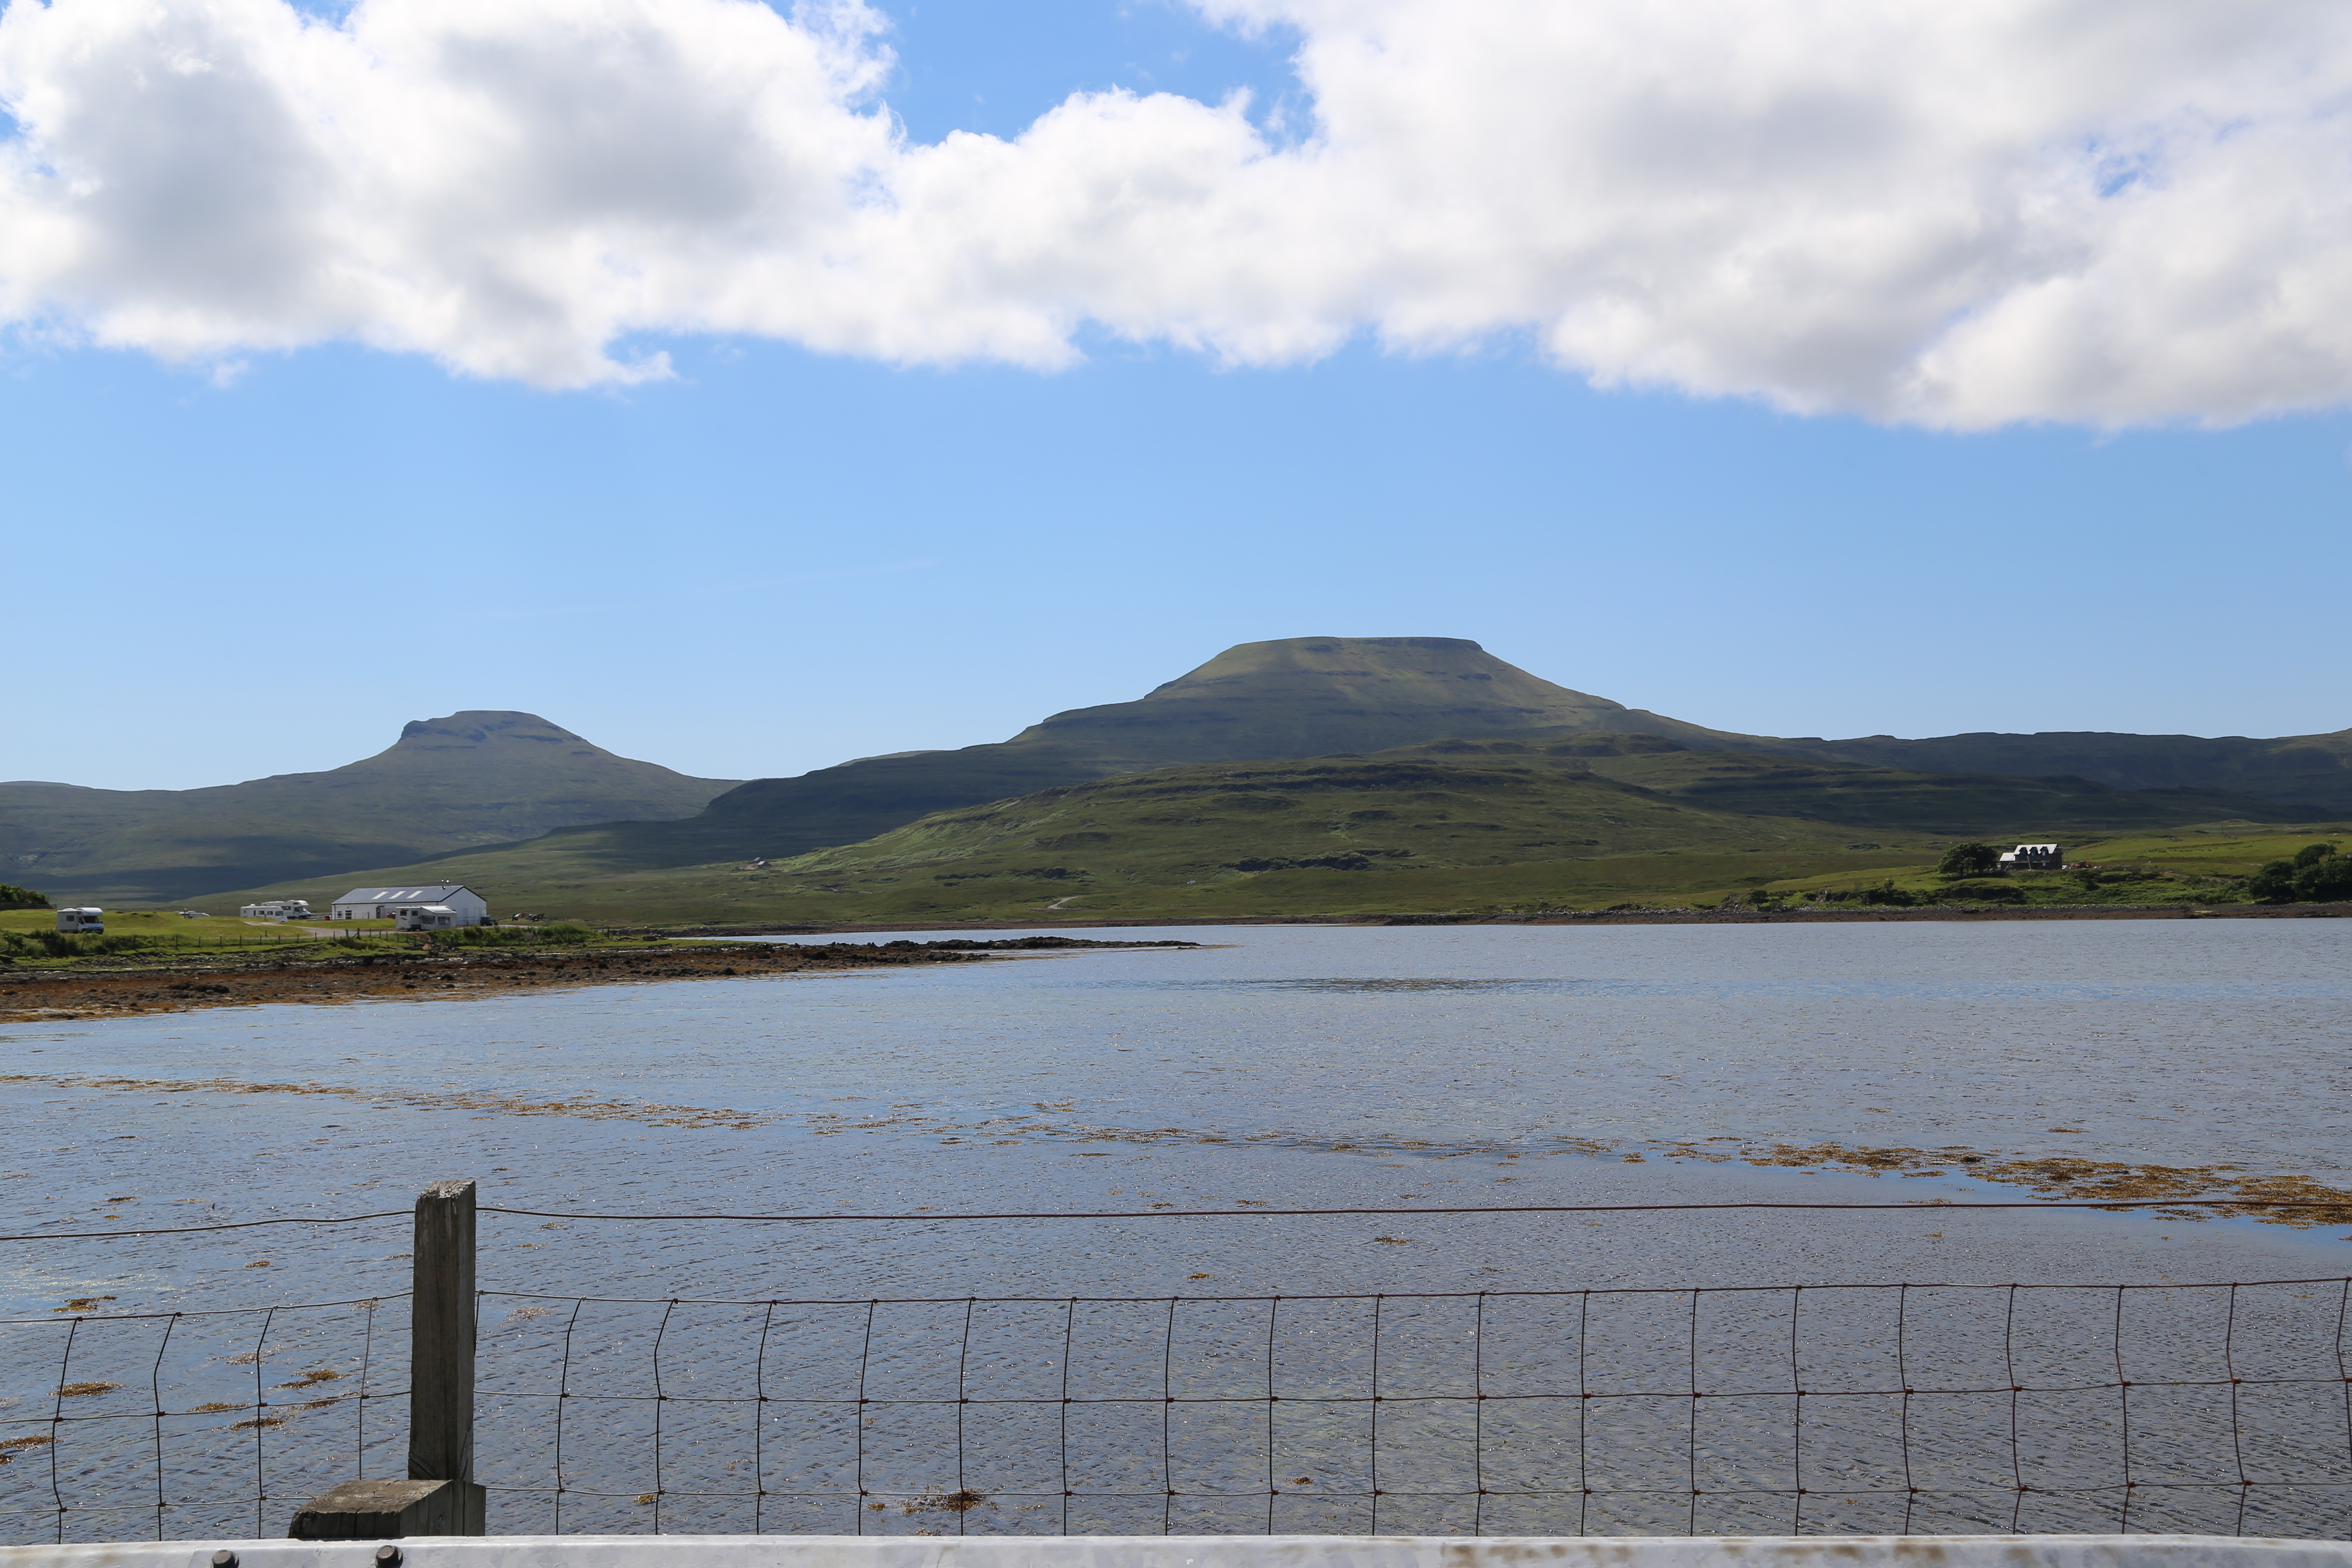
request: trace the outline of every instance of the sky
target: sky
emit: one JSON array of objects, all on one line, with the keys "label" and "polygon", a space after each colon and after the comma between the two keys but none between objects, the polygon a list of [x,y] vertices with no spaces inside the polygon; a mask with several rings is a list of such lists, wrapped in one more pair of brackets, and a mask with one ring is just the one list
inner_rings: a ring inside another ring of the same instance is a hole
[{"label": "sky", "polygon": [[2352,14],[2315,5],[1995,4],[1967,9],[1696,0],[1641,9],[1559,0],[839,5],[786,13],[736,0],[390,0],[297,12],[274,0],[13,0],[0,36],[0,579],[18,629],[0,777],[173,789],[337,765],[388,745],[403,722],[465,709],[526,709],[616,751],[711,778],[788,774],[869,753],[998,741],[1052,710],[1135,698],[1242,640],[1307,635],[1462,637],[1559,683],[1720,729],[1797,736],[2082,729],[2266,736],[2352,726],[2340,627],[2352,463]]}]

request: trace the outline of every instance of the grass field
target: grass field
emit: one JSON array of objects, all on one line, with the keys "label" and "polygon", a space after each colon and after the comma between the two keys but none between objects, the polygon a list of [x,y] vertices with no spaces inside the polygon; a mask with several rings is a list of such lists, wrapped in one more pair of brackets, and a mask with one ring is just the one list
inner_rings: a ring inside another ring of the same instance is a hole
[{"label": "grass field", "polygon": [[528,949],[643,943],[665,939],[630,934],[607,934],[571,922],[469,928],[432,933],[398,932],[393,921],[284,923],[220,917],[188,919],[168,910],[108,910],[102,935],[67,935],[56,932],[53,910],[0,910],[0,963],[37,968],[67,966],[90,959],[267,958],[282,955],[432,950],[442,952],[498,948]]},{"label": "grass field", "polygon": [[[268,940],[299,941],[300,929],[272,922],[254,922],[233,915],[187,919],[170,910],[108,909],[103,916],[108,934],[138,934],[213,942]],[[55,931],[55,910],[36,909],[0,911],[0,931]],[[394,922],[387,921],[332,923],[340,933],[346,928],[391,930]],[[310,923],[326,927],[330,922],[321,921]]]}]

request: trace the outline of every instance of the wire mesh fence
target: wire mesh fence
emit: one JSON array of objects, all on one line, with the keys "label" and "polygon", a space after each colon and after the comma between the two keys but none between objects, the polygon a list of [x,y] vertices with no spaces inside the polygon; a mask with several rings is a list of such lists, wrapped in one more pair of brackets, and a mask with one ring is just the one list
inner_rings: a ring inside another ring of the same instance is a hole
[{"label": "wire mesh fence", "polygon": [[[17,1542],[278,1533],[303,1505],[346,1480],[400,1478],[487,1485],[496,1533],[1193,1534],[1275,1533],[1632,1535],[2177,1532],[2352,1539],[2352,1278],[2144,1285],[1854,1284],[1257,1296],[646,1300],[475,1289],[474,1184],[446,1182],[417,1199],[410,1292],[362,1300],[184,1312],[107,1312],[105,1297],[78,1298],[46,1318],[0,1321],[0,1535]],[[377,1214],[184,1227],[159,1234],[381,1221]]]},{"label": "wire mesh fence", "polygon": [[2313,1279],[2186,1286],[1860,1285],[1243,1298],[645,1300],[488,1292],[482,1296],[476,1478],[490,1487],[492,1530],[502,1532],[1748,1534],[2174,1531],[2340,1538],[2352,1531],[2352,1393],[2344,1352],[2352,1280]]},{"label": "wire mesh fence", "polygon": [[336,1482],[372,1473],[396,1474],[406,1447],[406,1296],[207,1311],[116,1314],[94,1310],[45,1319],[0,1321],[0,1368],[7,1377],[0,1402],[0,1536],[16,1542],[283,1533],[293,1510]]}]

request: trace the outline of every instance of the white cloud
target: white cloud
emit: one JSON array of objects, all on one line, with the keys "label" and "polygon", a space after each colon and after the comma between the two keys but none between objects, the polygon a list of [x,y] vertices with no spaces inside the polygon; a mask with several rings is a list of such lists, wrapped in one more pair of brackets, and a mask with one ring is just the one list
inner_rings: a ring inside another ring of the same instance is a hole
[{"label": "white cloud", "polygon": [[1270,145],[1238,105],[1119,94],[1073,96],[1013,141],[968,134],[909,143],[876,94],[889,64],[879,19],[850,0],[786,16],[748,0],[364,0],[341,26],[303,17],[277,0],[15,0],[0,21],[0,94],[22,132],[0,147],[0,320],[204,360],[339,339],[425,353],[467,372],[567,387],[665,374],[663,363],[618,363],[609,347],[630,331],[749,332],[887,361],[1067,364],[1084,323],[1253,365],[1307,360],[1367,331],[1398,350],[1440,351],[1516,331],[1591,377],[1962,428],[2021,420],[2224,422],[2352,397],[2352,6],[2318,0],[1202,0],[1222,23],[1295,27],[1315,123],[1296,144]]}]

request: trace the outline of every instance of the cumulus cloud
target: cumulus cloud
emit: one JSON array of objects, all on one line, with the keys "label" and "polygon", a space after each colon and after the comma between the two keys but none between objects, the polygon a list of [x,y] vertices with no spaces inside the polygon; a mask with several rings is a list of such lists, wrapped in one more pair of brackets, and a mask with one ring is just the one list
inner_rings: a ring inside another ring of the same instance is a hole
[{"label": "cumulus cloud", "polygon": [[1255,365],[1309,360],[1364,333],[1400,352],[1441,352],[1514,333],[1601,384],[1650,384],[1963,429],[2021,420],[2230,422],[2352,395],[2352,8],[2332,0],[1199,0],[1222,25],[1293,28],[1310,125],[1276,143],[1234,102],[1118,93],[1074,95],[1012,141],[965,133],[914,143],[887,111],[886,24],[854,0],[783,14],[749,0],[364,0],[339,23],[305,16],[278,0],[13,0],[0,21],[0,98],[19,129],[0,145],[0,321],[209,361],[339,339],[430,355],[460,371],[566,388],[666,374],[614,353],[631,333],[745,332],[889,362],[1067,365],[1085,326]]}]

